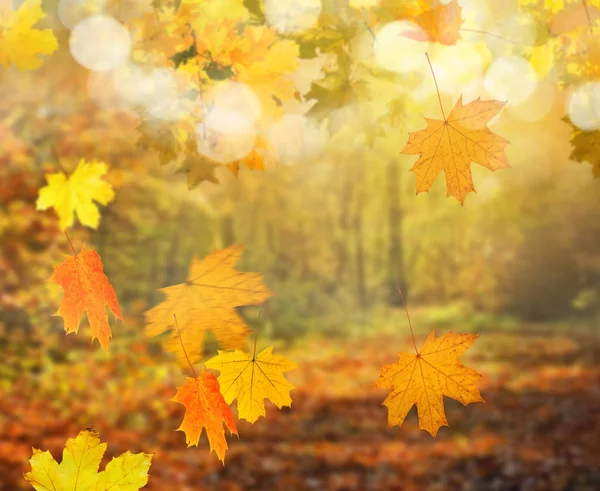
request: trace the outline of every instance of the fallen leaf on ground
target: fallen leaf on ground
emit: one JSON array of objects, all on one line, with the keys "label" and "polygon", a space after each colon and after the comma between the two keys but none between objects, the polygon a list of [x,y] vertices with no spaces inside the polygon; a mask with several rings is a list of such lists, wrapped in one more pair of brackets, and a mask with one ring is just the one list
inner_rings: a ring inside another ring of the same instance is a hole
[{"label": "fallen leaf on ground", "polygon": [[419,418],[419,427],[427,431],[435,437],[440,427],[448,425],[445,415],[443,401],[444,395],[457,400],[465,405],[475,402],[483,402],[477,384],[482,375],[474,370],[464,366],[458,358],[472,345],[480,335],[448,333],[436,339],[432,330],[419,354],[399,353],[399,361],[393,364],[383,366],[379,377],[375,384],[376,387],[393,389],[383,403],[388,409],[388,426],[401,425],[412,406],[416,404]]}]

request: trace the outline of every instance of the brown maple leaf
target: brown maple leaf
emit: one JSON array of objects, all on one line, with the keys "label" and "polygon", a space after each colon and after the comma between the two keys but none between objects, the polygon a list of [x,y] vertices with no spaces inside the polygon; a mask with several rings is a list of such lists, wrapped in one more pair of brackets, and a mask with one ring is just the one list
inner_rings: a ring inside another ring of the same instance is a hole
[{"label": "brown maple leaf", "polygon": [[214,374],[205,370],[197,378],[186,378],[186,382],[177,389],[177,393],[171,400],[185,406],[186,410],[183,421],[178,430],[185,433],[187,446],[197,446],[204,427],[206,429],[211,452],[214,450],[220,460],[224,462],[225,453],[228,447],[224,432],[223,423],[234,434],[238,434],[231,410],[221,394],[218,380]]},{"label": "brown maple leaf", "polygon": [[102,260],[95,250],[86,250],[84,244],[80,253],[73,256],[69,256],[59,265],[54,267],[54,271],[49,281],[59,284],[64,289],[64,296],[60,307],[56,314],[63,317],[65,329],[67,333],[73,332],[77,333],[82,315],[86,313],[91,329],[93,339],[97,338],[103,348],[107,348],[111,333],[106,310],[107,304],[116,319],[124,320],[123,318],[115,291],[103,271]]},{"label": "brown maple leaf", "polygon": [[412,406],[416,404],[419,418],[419,427],[427,431],[435,437],[440,426],[448,426],[444,411],[443,396],[452,397],[465,405],[475,402],[484,402],[476,385],[482,374],[461,364],[459,358],[474,342],[480,335],[448,333],[436,339],[432,330],[421,350],[415,354],[407,353],[399,353],[399,359],[396,363],[383,366],[375,387],[392,388],[392,392],[388,395],[383,404],[388,407],[388,426],[401,425]]},{"label": "brown maple leaf", "polygon": [[483,101],[479,98],[463,106],[461,96],[448,117],[443,120],[435,120],[426,118],[427,128],[409,134],[409,140],[401,153],[411,155],[421,155],[410,170],[415,173],[417,194],[429,191],[438,174],[444,170],[447,187],[447,195],[456,197],[462,205],[467,194],[475,191],[470,168],[471,162],[475,162],[492,171],[502,168],[510,167],[504,152],[508,140],[493,133],[486,125],[493,117],[497,115],[506,103],[494,100]]}]

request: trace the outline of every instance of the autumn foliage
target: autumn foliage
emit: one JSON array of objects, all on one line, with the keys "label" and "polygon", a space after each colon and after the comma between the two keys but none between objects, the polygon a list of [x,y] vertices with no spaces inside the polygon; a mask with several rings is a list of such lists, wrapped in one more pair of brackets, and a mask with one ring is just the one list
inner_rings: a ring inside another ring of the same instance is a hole
[{"label": "autumn foliage", "polygon": [[[107,447],[92,428],[68,438],[60,465],[49,452],[33,448],[25,480],[37,490],[136,490],[146,486],[152,459],[169,458],[161,448],[164,427],[183,432],[187,446],[202,446],[203,431],[218,465],[224,464],[230,434],[243,441],[252,424],[267,434],[286,413],[311,406],[305,388],[328,379],[289,354],[289,346],[271,338],[278,328],[291,330],[285,341],[303,335],[279,320],[304,323],[335,311],[334,330],[354,329],[376,315],[391,315],[399,305],[394,292],[406,288],[425,270],[431,279],[413,290],[418,303],[432,307],[437,300],[459,303],[466,296],[484,310],[493,304],[527,310],[515,300],[545,286],[544,274],[551,268],[568,308],[584,310],[598,304],[597,227],[580,237],[575,226],[548,256],[532,254],[528,278],[541,277],[514,294],[508,272],[518,270],[537,230],[542,245],[554,244],[552,230],[595,219],[572,205],[573,222],[544,215],[549,202],[564,191],[552,167],[535,180],[511,151],[518,129],[559,111],[572,160],[592,164],[592,176],[600,177],[600,50],[597,43],[600,9],[596,1],[520,0],[514,6],[515,23],[489,21],[505,7],[490,0],[485,13],[456,0],[303,2],[224,0],[109,1],[43,8],[40,0],[26,0],[19,6],[0,10],[0,62],[7,75],[6,95],[23,88],[14,102],[2,101],[0,165],[0,305],[7,313],[0,335],[18,319],[37,333],[38,324],[51,323],[50,311],[61,317],[65,332],[77,334],[84,319],[102,349],[83,360],[76,348],[81,336],[71,336],[48,348],[51,336],[36,334],[40,351],[97,369],[94,356],[114,357],[129,367],[111,376],[143,375],[165,390],[154,398],[179,403],[176,410],[152,406],[164,423],[152,440],[158,454],[125,452],[98,471]],[[460,358],[485,331],[480,323],[458,335],[449,330],[436,338],[433,329],[419,351],[406,304],[409,332],[394,364],[382,360],[393,351],[391,343],[366,358],[372,389],[391,389],[385,399],[389,426],[402,426],[415,405],[420,428],[434,437],[459,414],[445,415],[444,396],[466,405],[481,401],[483,358],[464,365]],[[497,224],[519,220],[536,208],[542,222],[491,236],[486,217],[490,209],[501,209]],[[439,230],[432,232],[418,219],[406,222],[406,216],[426,208]],[[500,204],[493,190],[504,182],[520,197]],[[576,240],[582,247],[572,262],[554,266]],[[467,235],[461,227],[477,212],[478,233]],[[37,97],[38,76],[57,85]],[[491,171],[507,169],[503,176],[477,174],[472,163]],[[398,169],[414,173],[414,185],[404,186]],[[440,173],[452,205],[439,200]],[[172,174],[184,174],[189,192],[178,187]],[[495,277],[484,275],[491,257],[497,261]],[[77,390],[61,388],[65,395],[88,390],[84,376]],[[122,394],[111,385],[113,399],[104,404],[120,404]],[[374,297],[385,298],[385,310],[372,309]],[[20,366],[10,370],[11,384],[20,377]],[[527,107],[547,110],[536,120]],[[44,354],[31,369],[43,372]],[[403,196],[407,188],[429,196]],[[377,252],[367,260],[365,241]],[[51,376],[75,383],[56,369]],[[267,245],[260,252],[251,245],[258,240]],[[146,422],[141,409],[131,419]],[[541,198],[532,205],[533,186]],[[41,70],[29,78],[18,73]]]}]

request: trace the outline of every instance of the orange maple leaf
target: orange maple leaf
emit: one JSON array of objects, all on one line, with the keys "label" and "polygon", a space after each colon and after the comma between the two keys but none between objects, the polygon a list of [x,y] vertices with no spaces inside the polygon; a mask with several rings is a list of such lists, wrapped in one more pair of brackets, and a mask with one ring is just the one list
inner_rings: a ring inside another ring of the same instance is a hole
[{"label": "orange maple leaf", "polygon": [[276,162],[277,158],[274,149],[264,137],[258,136],[254,147],[248,155],[242,159],[227,164],[228,169],[237,177],[240,169],[240,164],[244,164],[248,169],[262,171],[265,169],[265,163],[271,164]]},{"label": "orange maple leaf", "polygon": [[224,432],[223,423],[234,434],[238,434],[231,410],[221,394],[218,380],[214,374],[204,370],[197,379],[186,377],[186,382],[177,389],[177,393],[171,400],[185,406],[186,410],[183,421],[178,430],[185,432],[188,447],[193,445],[197,446],[203,429],[206,428],[208,438],[211,451],[215,451],[219,459],[224,462],[225,453],[228,447]]},{"label": "orange maple leaf", "polygon": [[426,42],[426,41],[437,42],[446,45],[455,45],[457,41],[461,38],[459,31],[463,22],[462,15],[462,9],[457,0],[453,0],[446,4],[441,4],[437,2],[430,8],[417,17],[413,19],[425,32],[415,31],[409,30],[403,35],[414,40]]},{"label": "orange maple leaf", "polygon": [[396,363],[383,366],[374,387],[393,388],[392,392],[388,395],[383,404],[388,407],[388,426],[401,425],[412,406],[416,404],[419,418],[419,427],[427,431],[435,437],[440,426],[448,426],[444,411],[443,396],[448,396],[466,405],[473,402],[484,402],[476,385],[481,376],[476,370],[463,366],[458,357],[472,345],[480,335],[448,333],[436,339],[433,330],[428,337],[421,351],[415,354],[407,353],[399,353],[399,359]]},{"label": "orange maple leaf", "polygon": [[123,320],[123,318],[115,291],[103,271],[102,260],[95,250],[86,250],[84,244],[80,253],[73,256],[69,256],[59,265],[54,267],[54,271],[49,281],[59,284],[64,289],[64,296],[60,307],[56,314],[63,317],[66,333],[77,333],[82,315],[86,312],[92,333],[92,340],[97,338],[103,348],[107,348],[111,333],[106,310],[106,304],[117,319]]},{"label": "orange maple leaf", "polygon": [[479,98],[463,106],[461,95],[447,119],[441,120],[426,119],[427,128],[409,134],[409,140],[401,153],[411,155],[421,155],[410,170],[415,173],[417,194],[429,191],[438,174],[444,170],[447,187],[447,195],[456,197],[462,205],[468,192],[475,192],[470,166],[471,162],[476,162],[492,171],[502,168],[510,167],[504,152],[508,140],[493,133],[486,125],[502,108],[507,103],[494,100],[483,101]]}]

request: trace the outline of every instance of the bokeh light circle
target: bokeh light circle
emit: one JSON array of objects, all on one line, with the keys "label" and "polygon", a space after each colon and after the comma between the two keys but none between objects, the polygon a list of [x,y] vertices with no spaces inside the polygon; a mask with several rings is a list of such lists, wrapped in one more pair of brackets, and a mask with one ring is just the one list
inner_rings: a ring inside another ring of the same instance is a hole
[{"label": "bokeh light circle", "polygon": [[380,65],[389,70],[400,73],[405,73],[418,70],[426,63],[426,59],[425,54],[428,48],[427,35],[424,30],[414,23],[407,21],[394,21],[383,26],[378,32],[374,41],[374,51],[376,60]]},{"label": "bokeh light circle", "polygon": [[510,106],[510,112],[511,116],[518,120],[528,123],[532,123],[543,119],[551,110],[556,102],[557,94],[557,89],[551,82],[544,80],[539,83],[536,90],[522,103],[518,105]]},{"label": "bokeh light circle", "polygon": [[157,119],[173,121],[180,120],[187,116],[192,112],[194,101],[184,97],[183,91],[178,83],[177,74],[173,69],[162,68],[155,69],[150,73],[148,81],[148,95],[143,102],[143,106],[151,117]]},{"label": "bokeh light circle", "polygon": [[130,107],[145,103],[154,95],[155,89],[155,85],[151,74],[139,66],[132,63],[127,63],[117,68],[113,73],[112,81],[115,92],[122,104]]},{"label": "bokeh light circle", "polygon": [[242,159],[251,152],[255,144],[257,135],[253,120],[238,110],[214,106],[207,114],[203,122],[196,125],[196,131],[198,151],[214,160],[224,163]]},{"label": "bokeh light circle", "polygon": [[227,81],[217,86],[206,94],[205,101],[207,107],[217,107],[224,110],[234,110],[242,114],[248,119],[253,122],[259,119],[261,115],[261,105],[258,97],[252,88],[245,84],[240,82]]},{"label": "bokeh light circle", "polygon": [[299,114],[286,114],[270,128],[268,137],[269,141],[282,162],[287,163],[301,161],[317,157],[324,150],[326,143],[326,136],[316,122]]},{"label": "bokeh light circle", "polygon": [[484,87],[490,96],[501,101],[508,101],[509,104],[520,104],[530,97],[537,87],[538,81],[537,75],[534,69],[528,61],[521,57],[517,56],[509,56],[496,59],[491,65],[486,72],[484,79]]},{"label": "bokeh light circle", "polygon": [[264,0],[264,11],[266,22],[280,33],[285,34],[292,34],[299,33],[312,27],[317,23],[322,9],[321,0]]},{"label": "bokeh light circle", "polygon": [[111,17],[102,15],[96,15],[84,19],[75,26],[71,33],[69,42],[71,54],[79,64],[91,70],[100,72],[113,70],[123,64],[128,59],[132,46],[132,41],[129,31],[120,23]]},{"label": "bokeh light circle", "polygon": [[574,125],[583,130],[588,131],[592,131],[600,128],[600,82],[588,82],[576,88],[571,94],[567,103],[567,112],[570,119]]}]

